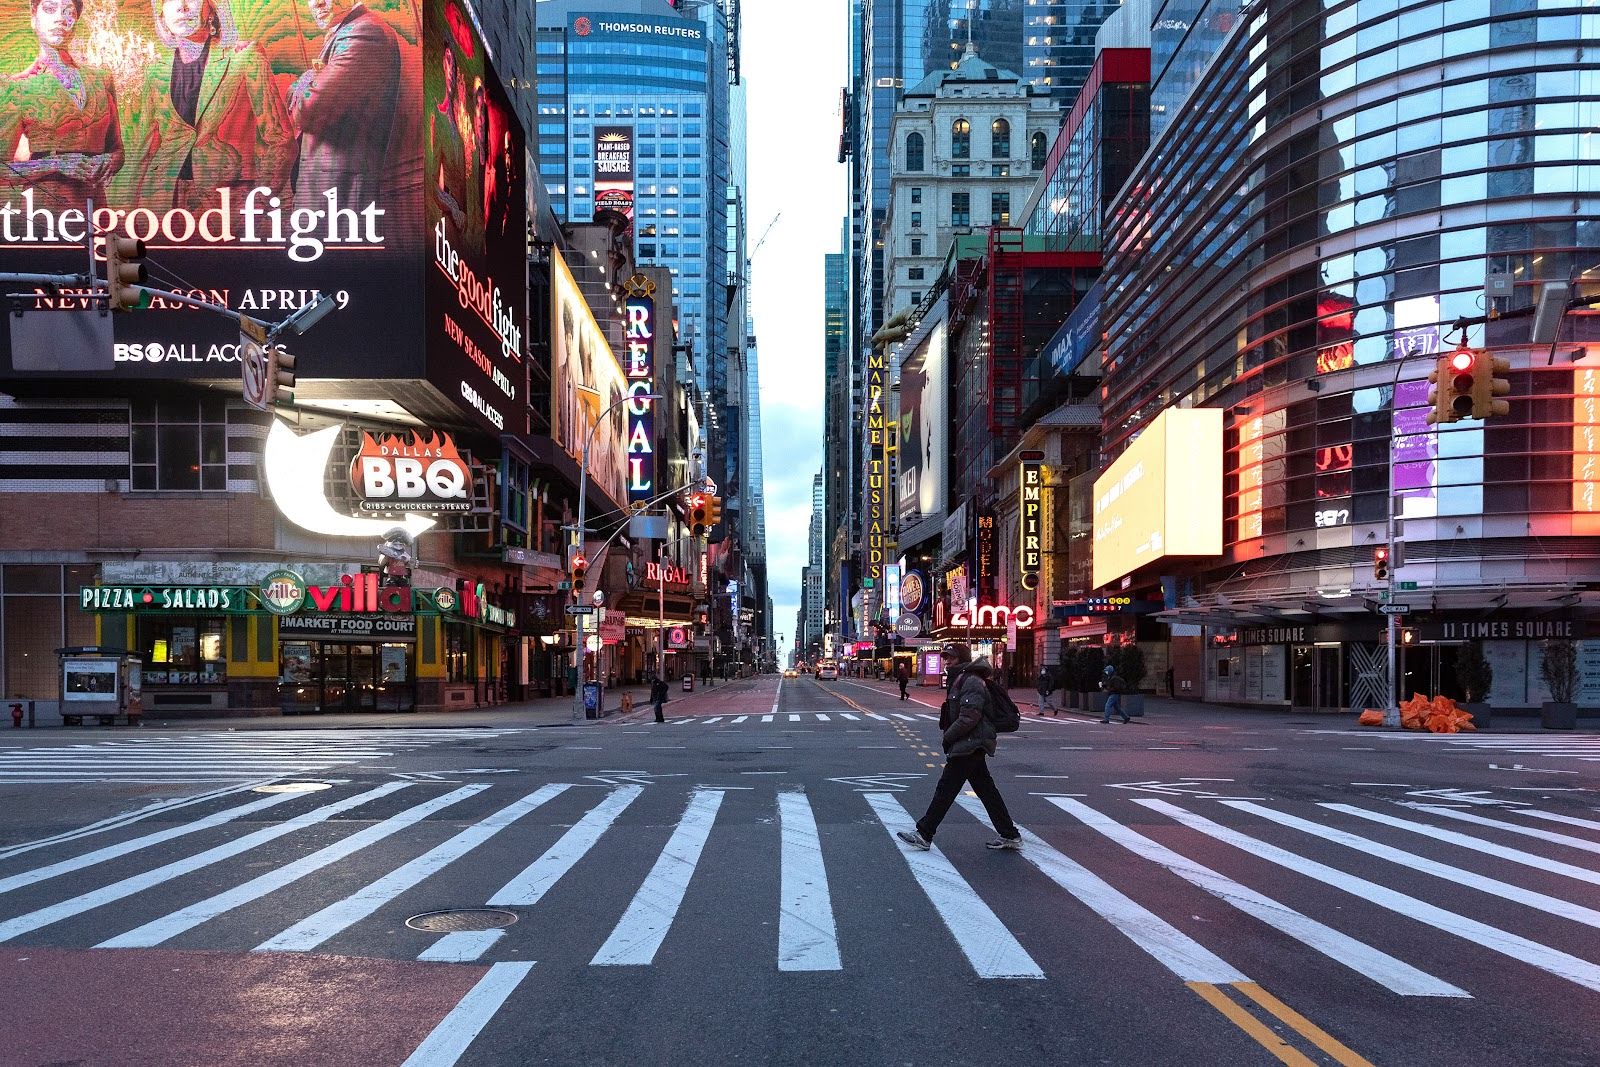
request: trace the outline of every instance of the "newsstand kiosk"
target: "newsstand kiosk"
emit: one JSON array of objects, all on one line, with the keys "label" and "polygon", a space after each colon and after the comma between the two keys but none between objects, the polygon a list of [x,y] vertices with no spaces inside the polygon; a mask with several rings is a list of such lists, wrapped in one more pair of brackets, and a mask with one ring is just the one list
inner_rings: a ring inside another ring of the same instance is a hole
[{"label": "newsstand kiosk", "polygon": [[61,681],[60,712],[64,725],[79,726],[88,718],[93,718],[101,725],[113,725],[118,717],[124,717],[130,726],[139,726],[142,714],[142,657],[135,652],[98,646],[82,646],[57,649]]}]

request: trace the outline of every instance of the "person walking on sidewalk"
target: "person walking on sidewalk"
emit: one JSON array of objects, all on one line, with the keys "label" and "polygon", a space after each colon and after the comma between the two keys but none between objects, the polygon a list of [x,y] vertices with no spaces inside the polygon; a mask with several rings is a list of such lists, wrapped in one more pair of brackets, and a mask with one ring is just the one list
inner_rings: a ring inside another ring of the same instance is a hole
[{"label": "person walking on sidewalk", "polygon": [[1048,666],[1041,666],[1036,685],[1039,696],[1039,710],[1041,714],[1048,708],[1053,716],[1057,713],[1049,701],[1055,687],[1055,682],[1053,673]]},{"label": "person walking on sidewalk", "polygon": [[937,829],[963,787],[969,784],[982,803],[999,837],[985,846],[995,850],[1020,850],[1022,834],[1014,824],[986,762],[996,751],[998,733],[993,722],[993,697],[990,692],[994,670],[988,658],[973,661],[968,645],[952,645],[949,655],[955,665],[940,717],[946,761],[928,808],[913,830],[899,830],[896,836],[907,845],[920,850],[930,850]]},{"label": "person walking on sidewalk", "polygon": [[910,671],[904,663],[898,663],[895,668],[894,675],[899,687],[900,700],[904,701],[908,699],[907,691],[910,678]]},{"label": "person walking on sidewalk", "polygon": [[1123,724],[1128,724],[1131,720],[1121,707],[1121,697],[1127,687],[1121,676],[1117,674],[1114,666],[1108,664],[1104,669],[1104,675],[1099,686],[1107,695],[1102,724],[1109,724],[1113,713],[1119,715]]},{"label": "person walking on sidewalk", "polygon": [[650,697],[654,712],[654,721],[658,723],[664,723],[663,706],[669,695],[669,686],[665,680],[659,677],[651,684]]}]

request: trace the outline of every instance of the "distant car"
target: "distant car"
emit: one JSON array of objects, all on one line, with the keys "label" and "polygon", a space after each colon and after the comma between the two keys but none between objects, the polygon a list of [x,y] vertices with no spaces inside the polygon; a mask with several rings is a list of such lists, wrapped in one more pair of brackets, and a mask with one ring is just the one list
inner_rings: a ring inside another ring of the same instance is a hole
[{"label": "distant car", "polygon": [[799,671],[794,668],[789,668],[784,670],[783,677],[787,679],[792,678],[799,678]]},{"label": "distant car", "polygon": [[837,680],[839,676],[837,666],[829,664],[818,667],[817,676],[818,680]]}]

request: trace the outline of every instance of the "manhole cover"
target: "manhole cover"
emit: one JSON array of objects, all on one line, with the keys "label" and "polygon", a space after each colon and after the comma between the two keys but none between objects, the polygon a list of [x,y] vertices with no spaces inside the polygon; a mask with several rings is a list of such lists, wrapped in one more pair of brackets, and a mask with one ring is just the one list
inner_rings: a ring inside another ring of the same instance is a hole
[{"label": "manhole cover", "polygon": [[492,930],[510,926],[517,921],[517,916],[508,910],[486,909],[452,909],[421,913],[406,919],[406,926],[420,931],[442,933]]},{"label": "manhole cover", "polygon": [[285,782],[255,787],[253,791],[263,793],[291,793],[312,792],[326,790],[332,787],[328,783],[314,782]]}]

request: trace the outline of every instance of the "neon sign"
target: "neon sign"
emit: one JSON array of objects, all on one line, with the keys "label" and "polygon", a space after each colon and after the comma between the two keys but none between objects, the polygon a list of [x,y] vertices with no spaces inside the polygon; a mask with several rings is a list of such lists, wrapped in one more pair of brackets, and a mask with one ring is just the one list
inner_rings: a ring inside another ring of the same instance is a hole
[{"label": "neon sign", "polygon": [[648,501],[654,496],[655,467],[653,401],[635,398],[654,393],[654,327],[655,307],[652,295],[655,285],[643,275],[634,275],[625,283],[630,293],[625,306],[625,330],[626,352],[624,363],[630,400],[626,406],[627,441],[626,450],[627,473],[626,492],[630,503]]},{"label": "neon sign", "polygon": [[974,611],[963,605],[952,612],[951,627],[962,628],[1004,630],[1012,621],[1020,629],[1031,628],[1036,618],[1034,609],[1026,605],[1015,606],[981,604]]},{"label": "neon sign", "polygon": [[1031,590],[1037,587],[1042,560],[1042,470],[1043,452],[1030,450],[1021,453],[1020,480],[1019,566],[1022,588]]}]

